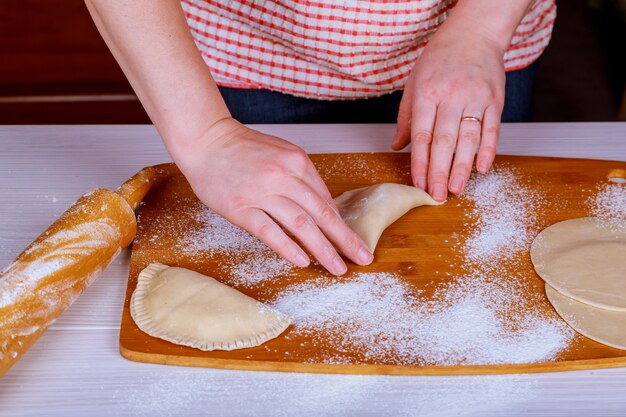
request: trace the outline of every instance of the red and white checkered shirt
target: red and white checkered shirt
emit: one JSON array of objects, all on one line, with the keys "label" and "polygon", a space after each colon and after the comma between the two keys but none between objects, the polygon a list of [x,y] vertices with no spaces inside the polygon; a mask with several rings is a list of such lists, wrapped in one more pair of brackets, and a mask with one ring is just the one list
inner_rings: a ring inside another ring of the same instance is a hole
[{"label": "red and white checkered shirt", "polygon": [[[182,0],[183,9],[199,50],[219,85],[240,88],[263,88],[309,98],[326,99],[344,99],[380,96],[403,88],[410,71],[429,39],[446,18],[457,0]],[[509,71],[527,67],[539,57],[549,42],[556,13],[555,0],[536,0],[518,27],[505,56],[505,69]]]}]

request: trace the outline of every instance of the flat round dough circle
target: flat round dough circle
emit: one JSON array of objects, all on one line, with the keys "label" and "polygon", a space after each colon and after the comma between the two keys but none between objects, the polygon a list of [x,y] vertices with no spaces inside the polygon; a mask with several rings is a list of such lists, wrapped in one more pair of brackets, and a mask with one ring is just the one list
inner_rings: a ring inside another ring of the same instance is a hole
[{"label": "flat round dough circle", "polygon": [[554,224],[542,231],[533,241],[530,253],[533,264],[540,277],[562,294],[579,301],[600,308],[626,312],[626,227],[617,227],[614,223],[591,217],[568,220]]},{"label": "flat round dough circle", "polygon": [[231,350],[257,346],[280,335],[289,325],[291,320],[281,313],[212,278],[190,270],[153,263],[139,273],[137,286],[131,298],[130,309],[131,315],[140,329],[151,336],[160,338],[173,343],[193,347],[202,350]]},{"label": "flat round dough circle", "polygon": [[546,293],[548,298],[560,316],[575,330],[591,339],[614,348],[626,350],[626,312],[603,309],[591,306],[572,299],[563,295],[546,283]]}]

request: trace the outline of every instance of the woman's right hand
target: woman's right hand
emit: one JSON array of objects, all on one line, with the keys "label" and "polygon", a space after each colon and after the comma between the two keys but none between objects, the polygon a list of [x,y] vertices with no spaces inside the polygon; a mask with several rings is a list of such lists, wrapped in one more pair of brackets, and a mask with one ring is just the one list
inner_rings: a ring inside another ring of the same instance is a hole
[{"label": "woman's right hand", "polygon": [[172,156],[198,196],[204,203],[225,218],[255,235],[279,254],[296,265],[304,267],[309,264],[308,256],[278,225],[292,233],[332,274],[343,274],[347,268],[335,247],[358,264],[368,264],[374,258],[361,240],[340,218],[328,190],[305,153],[299,148],[283,140],[256,132],[233,120],[205,63],[196,46],[186,21],[180,0],[139,0],[131,1],[87,0],[87,5],[98,27],[154,123]]},{"label": "woman's right hand", "polygon": [[299,245],[281,229],[280,224],[300,241],[331,274],[340,275],[346,272],[347,268],[335,247],[357,264],[364,265],[371,263],[374,257],[358,235],[349,228],[341,218],[330,194],[311,161],[302,149],[284,140],[250,129],[230,117],[216,122],[202,137],[185,143],[184,147],[170,150],[181,170],[202,202],[232,223],[245,229],[265,243],[281,256],[299,267],[309,266],[309,258]]}]

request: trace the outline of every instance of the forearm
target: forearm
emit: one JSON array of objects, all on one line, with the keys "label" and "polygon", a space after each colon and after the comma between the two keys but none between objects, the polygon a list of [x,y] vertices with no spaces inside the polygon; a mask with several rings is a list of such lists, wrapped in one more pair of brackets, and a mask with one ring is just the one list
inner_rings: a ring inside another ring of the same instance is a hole
[{"label": "forearm", "polygon": [[459,0],[449,16],[437,33],[437,35],[460,37],[466,37],[470,39],[477,39],[490,42],[504,53],[509,46],[516,29],[534,0]]},{"label": "forearm", "polygon": [[231,116],[209,71],[194,43],[178,0],[86,0],[87,6],[100,32],[128,79],[172,155],[181,153],[218,121]]}]

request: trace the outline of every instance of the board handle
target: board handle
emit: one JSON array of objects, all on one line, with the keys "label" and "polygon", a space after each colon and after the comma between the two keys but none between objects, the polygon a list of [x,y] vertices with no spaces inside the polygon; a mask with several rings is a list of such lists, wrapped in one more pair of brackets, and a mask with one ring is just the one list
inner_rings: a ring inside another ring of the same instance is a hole
[{"label": "board handle", "polygon": [[149,191],[171,175],[177,169],[173,163],[144,168],[127,181],[115,192],[104,189],[97,189],[82,196],[16,258],[0,275],[0,376],[4,375],[10,368],[45,331],[78,297],[83,291],[124,247],[128,246],[135,237],[137,225],[134,210]]}]

